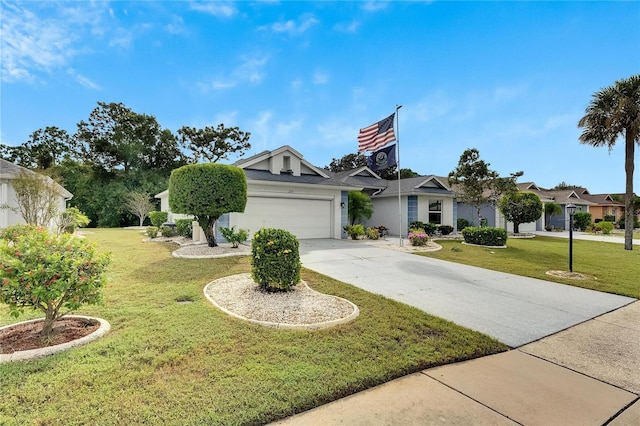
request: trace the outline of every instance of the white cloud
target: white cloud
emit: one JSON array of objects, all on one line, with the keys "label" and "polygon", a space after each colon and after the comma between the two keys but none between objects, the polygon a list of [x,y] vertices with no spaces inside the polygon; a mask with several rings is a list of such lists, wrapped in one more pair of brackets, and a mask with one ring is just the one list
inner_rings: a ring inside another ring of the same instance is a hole
[{"label": "white cloud", "polygon": [[1,7],[3,15],[1,48],[2,76],[3,81],[10,82],[25,80],[34,81],[33,71],[49,71],[54,68],[64,65],[76,53],[72,46],[72,38],[54,21],[41,19],[30,11],[15,4],[3,2]]},{"label": "white cloud", "polygon": [[368,12],[375,12],[386,9],[389,5],[389,1],[387,0],[375,0],[371,1],[365,1],[361,7],[362,9]]},{"label": "white cloud", "polygon": [[352,123],[342,123],[335,119],[332,119],[324,123],[321,123],[316,126],[317,132],[321,139],[315,145],[328,146],[346,146],[348,152],[355,152],[357,149],[357,136],[360,129]]},{"label": "white cloud", "polygon": [[170,34],[180,34],[185,32],[185,30],[184,19],[179,16],[175,15],[171,17],[171,22],[166,25],[165,28]]},{"label": "white cloud", "polygon": [[292,81],[290,85],[293,90],[298,90],[302,88],[304,84],[302,80],[300,79],[296,79]]},{"label": "white cloud", "polygon": [[347,33],[356,33],[360,26],[360,22],[355,20],[349,23],[339,23],[334,26],[334,30]]},{"label": "white cloud", "polygon": [[256,55],[252,56],[243,56],[240,63],[229,75],[218,77],[208,82],[197,83],[199,88],[204,91],[214,90],[225,90],[235,87],[241,83],[246,83],[257,84],[261,83],[264,78],[264,73],[263,69],[270,58],[266,55]]},{"label": "white cloud", "polygon": [[287,144],[292,145],[299,141],[298,134],[302,128],[303,122],[302,118],[292,118],[285,120],[278,119],[277,123],[273,112],[269,110],[260,112],[256,118],[250,122],[248,129],[251,133],[251,144],[256,151],[261,151],[267,149],[272,149]]},{"label": "white cloud", "polygon": [[[272,24],[269,28],[274,31],[278,33],[287,33],[291,35],[300,34],[305,32],[320,22],[315,17],[311,16],[305,16],[307,17],[300,18],[298,23],[293,20],[282,21]],[[264,29],[267,27],[262,27],[259,29]]]},{"label": "white cloud", "polygon": [[421,122],[426,122],[431,121],[446,115],[456,107],[457,102],[441,91],[439,91],[419,100],[417,104],[413,105],[407,105],[407,113],[414,119]]},{"label": "white cloud", "polygon": [[101,90],[101,87],[97,84],[88,78],[76,72],[74,69],[71,68],[67,70],[67,73],[71,76],[80,84],[84,87],[89,89],[96,90]]},{"label": "white cloud", "polygon": [[524,85],[519,85],[510,87],[506,86],[498,87],[494,90],[493,97],[493,101],[498,103],[505,102],[512,100],[527,94],[527,87]]},{"label": "white cloud", "polygon": [[314,84],[319,85],[320,85],[328,83],[329,79],[329,75],[327,73],[319,71],[316,71],[313,76],[312,80]]},{"label": "white cloud", "polygon": [[230,2],[212,1],[210,2],[191,2],[190,6],[192,10],[206,13],[217,17],[228,18],[233,16],[238,12],[234,4]]},{"label": "white cloud", "polygon": [[[30,2],[18,3],[2,2],[0,7],[2,11],[2,36],[0,41],[2,82],[35,82],[41,80],[41,75],[58,70],[66,70],[76,57],[92,53],[89,41],[104,40],[106,35],[116,34],[114,38],[107,43],[112,46],[127,47],[132,43],[133,34],[113,25],[114,13],[107,2]],[[89,88],[100,88],[94,82],[74,72],[66,72],[78,83]]]}]

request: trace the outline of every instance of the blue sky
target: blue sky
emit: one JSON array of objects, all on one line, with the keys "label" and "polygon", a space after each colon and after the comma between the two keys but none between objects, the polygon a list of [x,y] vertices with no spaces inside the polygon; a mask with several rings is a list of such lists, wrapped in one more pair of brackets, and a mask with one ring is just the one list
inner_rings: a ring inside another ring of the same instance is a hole
[{"label": "blue sky", "polygon": [[[251,154],[289,144],[317,166],[327,166],[332,159],[357,151],[357,131],[391,114],[397,104],[403,105],[399,117],[401,165],[423,174],[447,175],[456,165],[463,150],[474,147],[501,174],[524,170],[521,182],[532,181],[546,188],[563,181],[588,187],[592,193],[624,192],[624,153],[622,141],[611,151],[579,144],[577,123],[596,90],[640,72],[640,2],[378,2],[291,2],[287,1],[199,2],[193,1],[139,2],[2,2],[1,144],[21,145],[34,130],[54,125],[75,133],[77,121],[86,120],[98,101],[121,102],[138,113],[154,114],[161,125],[174,131],[184,125],[199,127],[221,123],[251,132]],[[636,152],[635,190],[640,192],[640,155]]]}]

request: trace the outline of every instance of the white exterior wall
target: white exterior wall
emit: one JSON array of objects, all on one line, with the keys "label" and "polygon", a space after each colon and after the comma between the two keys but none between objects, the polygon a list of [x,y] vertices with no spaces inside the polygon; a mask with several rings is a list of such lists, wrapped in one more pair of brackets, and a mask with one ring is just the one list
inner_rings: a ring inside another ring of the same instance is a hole
[{"label": "white exterior wall", "polygon": [[[323,200],[329,203],[330,217],[329,228],[330,238],[340,239],[342,235],[341,222],[341,190],[315,185],[305,185],[286,183],[277,183],[254,181],[248,181],[248,198],[265,198],[289,200],[312,201]],[[253,214],[250,210],[243,213],[229,213],[229,227],[246,228],[245,223],[262,223],[259,218],[243,216]],[[192,218],[189,216],[171,213],[168,203],[168,191],[158,194],[161,201],[161,210],[169,212],[169,221],[184,218]],[[304,226],[304,217],[300,216],[296,224],[295,211],[290,218],[292,227],[297,226]],[[250,238],[257,229],[250,229]],[[292,167],[296,164],[292,160]]]},{"label": "white exterior wall", "polygon": [[[12,207],[17,207],[16,198],[16,194],[9,180],[4,179],[0,181],[0,206],[5,205]],[[9,208],[0,208],[0,228],[4,228],[10,226],[18,224],[24,224],[25,221],[19,212],[15,212]],[[59,213],[62,213],[66,208],[66,200],[64,197],[60,196],[56,207]],[[52,229],[56,228],[55,220],[52,220],[48,227]]]},{"label": "white exterior wall", "polygon": [[429,222],[429,203],[440,200],[442,205],[441,218],[441,225],[446,225],[453,226],[453,198],[447,198],[435,195],[433,196],[418,196],[418,220],[425,223]]},{"label": "white exterior wall", "polygon": [[[323,200],[329,203],[330,216],[330,238],[340,239],[342,234],[341,225],[341,191],[336,189],[327,188],[323,188],[319,186],[307,186],[291,184],[285,184],[254,182],[248,182],[248,198],[256,197],[277,199],[296,200],[303,202],[306,200],[319,201]],[[252,215],[251,211],[245,211],[245,213],[230,213],[229,218],[229,227],[233,226],[242,227],[244,223],[250,222],[255,223],[260,221],[260,218],[243,218],[244,215]],[[304,217],[300,216],[299,220],[296,224],[296,215],[292,214],[290,218],[292,221],[291,226],[301,226],[304,222]],[[250,229],[250,235],[258,229]]]},{"label": "white exterior wall", "polygon": [[[400,236],[400,219],[398,209],[398,197],[386,197],[384,198],[372,198],[372,200],[374,211],[372,217],[368,220],[365,221],[365,226],[369,227],[376,226],[384,226],[388,228],[388,234],[393,235]],[[401,214],[402,222],[402,234],[403,236],[407,234],[407,229],[408,202],[407,196],[401,196],[401,202],[402,210]]]}]

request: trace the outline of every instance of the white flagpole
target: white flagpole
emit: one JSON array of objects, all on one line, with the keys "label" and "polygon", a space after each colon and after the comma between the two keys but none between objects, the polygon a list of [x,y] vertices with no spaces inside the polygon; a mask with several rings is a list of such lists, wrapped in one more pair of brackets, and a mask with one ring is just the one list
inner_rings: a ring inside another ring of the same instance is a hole
[{"label": "white flagpole", "polygon": [[400,147],[399,126],[399,122],[398,111],[403,105],[396,105],[396,132],[397,150],[396,148],[397,155],[396,162],[398,182],[398,195],[399,217],[399,244],[402,248],[403,245],[402,216],[401,190],[400,161]]}]

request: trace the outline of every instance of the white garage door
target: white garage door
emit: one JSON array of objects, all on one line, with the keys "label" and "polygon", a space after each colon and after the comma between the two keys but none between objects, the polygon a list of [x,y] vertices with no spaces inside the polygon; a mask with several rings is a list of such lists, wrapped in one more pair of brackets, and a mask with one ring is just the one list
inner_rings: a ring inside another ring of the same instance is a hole
[{"label": "white garage door", "polygon": [[295,235],[300,239],[321,238],[331,238],[331,224],[332,213],[330,200],[279,198],[248,196],[245,213],[237,216],[237,227],[248,229],[253,233],[263,227],[284,229]]}]

